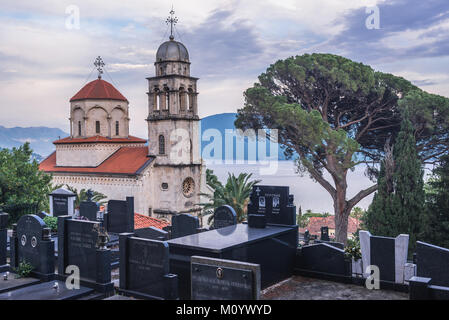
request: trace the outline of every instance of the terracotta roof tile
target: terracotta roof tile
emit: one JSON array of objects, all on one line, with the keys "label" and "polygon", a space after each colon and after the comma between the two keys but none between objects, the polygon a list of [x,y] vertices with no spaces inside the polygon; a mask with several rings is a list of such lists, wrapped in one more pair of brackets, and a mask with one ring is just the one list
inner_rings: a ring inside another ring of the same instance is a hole
[{"label": "terracotta roof tile", "polygon": [[88,143],[144,143],[148,142],[144,139],[143,139],[129,135],[128,138],[110,138],[102,136],[95,136],[84,138],[71,138],[70,136],[65,138],[54,141],[53,144],[65,144]]},{"label": "terracotta roof tile", "polygon": [[108,82],[101,79],[97,79],[92,81],[87,84],[77,93],[69,100],[74,101],[88,99],[104,99],[111,100],[128,101],[113,85]]},{"label": "terracotta roof tile", "polygon": [[144,146],[145,147],[122,147],[114,153],[97,167],[66,167],[56,166],[56,152],[53,153],[39,164],[39,169],[46,172],[62,172],[85,173],[114,174],[138,174],[140,170],[141,170],[151,163],[154,158],[147,156],[148,152],[148,148]]},{"label": "terracotta roof tile", "polygon": [[[326,217],[309,217],[309,224],[304,228],[300,228],[300,232],[303,233],[307,229],[311,235],[316,235],[321,236],[321,227],[327,226],[330,229],[335,229],[335,220],[333,215]],[[360,225],[360,221],[352,217],[349,217],[348,224],[348,233],[355,233]]]},{"label": "terracotta roof tile", "polygon": [[154,218],[137,213],[135,213],[134,217],[135,229],[147,228],[152,226],[158,228],[162,230],[164,226],[165,227],[170,225],[170,223],[166,221]]}]

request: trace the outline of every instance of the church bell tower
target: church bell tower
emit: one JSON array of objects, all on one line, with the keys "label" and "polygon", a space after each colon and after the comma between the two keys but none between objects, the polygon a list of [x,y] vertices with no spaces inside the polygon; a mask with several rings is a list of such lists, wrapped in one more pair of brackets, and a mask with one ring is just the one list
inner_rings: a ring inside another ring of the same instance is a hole
[{"label": "church bell tower", "polygon": [[180,42],[174,40],[173,29],[177,21],[173,9],[167,21],[170,25],[171,33],[168,41],[161,44],[156,53],[155,70],[155,76],[147,78],[148,82],[148,97],[149,111],[147,120],[149,141],[148,151],[150,156],[156,156],[154,167],[158,182],[154,184],[153,192],[156,199],[152,214],[160,218],[170,218],[166,216],[178,213],[189,213],[196,214],[199,210],[198,205],[202,173],[202,161],[200,155],[199,130],[199,123],[197,99],[197,78],[190,76],[190,63],[188,49]]}]

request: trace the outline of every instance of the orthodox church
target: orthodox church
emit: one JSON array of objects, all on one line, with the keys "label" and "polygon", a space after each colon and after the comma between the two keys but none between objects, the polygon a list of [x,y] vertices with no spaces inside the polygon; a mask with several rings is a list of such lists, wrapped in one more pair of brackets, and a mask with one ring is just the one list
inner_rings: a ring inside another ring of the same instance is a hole
[{"label": "orthodox church", "polygon": [[189,54],[186,48],[181,42],[175,41],[172,30],[169,40],[161,44],[156,53],[155,76],[148,78],[148,144],[146,140],[129,135],[129,101],[110,83],[101,78],[103,64],[99,56],[94,64],[99,70],[98,79],[88,83],[70,99],[70,136],[53,142],[56,150],[40,164],[40,170],[53,174],[53,184],[66,184],[78,189],[89,188],[107,195],[108,199],[124,200],[126,196],[134,196],[136,212],[157,218],[171,219],[171,215],[179,213],[197,214],[200,210],[199,206],[201,189],[205,187],[205,170],[200,156],[197,78],[191,77]]}]

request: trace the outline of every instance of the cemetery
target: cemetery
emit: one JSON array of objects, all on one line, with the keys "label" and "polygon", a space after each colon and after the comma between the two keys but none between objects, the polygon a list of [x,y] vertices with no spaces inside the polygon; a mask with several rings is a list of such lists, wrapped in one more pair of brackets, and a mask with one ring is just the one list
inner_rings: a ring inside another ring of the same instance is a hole
[{"label": "cemetery", "polygon": [[[303,288],[310,284],[312,293],[316,285],[340,290],[327,298],[338,298],[343,291],[345,298],[358,291],[360,296],[416,299],[449,299],[449,249],[418,241],[412,261],[408,261],[409,235],[401,234],[395,238],[374,236],[367,231],[360,231],[361,259],[355,260],[346,255],[343,244],[330,240],[327,228],[323,228],[320,239],[311,239],[306,235],[300,235],[296,223],[296,210],[288,187],[254,185],[248,206],[248,222],[238,223],[235,210],[227,205],[215,209],[213,223],[209,228],[201,227],[198,218],[187,213],[174,216],[171,225],[163,230],[154,227],[134,229],[134,198],[128,197],[124,200],[109,200],[106,212],[101,212],[98,205],[89,198],[81,203],[78,216],[70,203],[71,195],[61,190],[50,195],[53,202],[51,216],[57,217],[57,234],[52,234],[40,215],[23,215],[11,228],[8,237],[8,213],[0,212],[0,269],[2,276],[0,283],[0,300],[65,300],[124,299],[167,300],[223,300],[304,299]],[[113,269],[118,269],[118,280],[112,280],[111,274]],[[368,289],[368,282],[378,288]]]}]

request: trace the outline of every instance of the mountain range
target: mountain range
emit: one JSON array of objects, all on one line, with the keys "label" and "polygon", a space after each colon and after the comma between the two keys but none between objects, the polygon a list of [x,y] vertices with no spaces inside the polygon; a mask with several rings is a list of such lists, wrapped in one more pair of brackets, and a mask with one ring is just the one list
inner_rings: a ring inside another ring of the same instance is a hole
[{"label": "mountain range", "polygon": [[[34,152],[33,157],[39,161],[46,157],[54,151],[54,146],[52,142],[58,139],[69,136],[69,134],[58,128],[41,127],[19,127],[7,128],[0,125],[0,148],[10,148],[22,146],[26,142],[30,142],[30,145]],[[226,129],[235,129],[234,124],[236,113],[223,113],[209,116],[201,119],[201,137],[207,129],[215,129],[220,132],[222,140],[222,161],[226,156],[229,160],[231,155],[226,155],[225,140]],[[244,143],[244,160],[253,159],[258,159],[257,154],[254,154],[258,149],[253,150],[253,153],[248,154],[248,143],[249,139],[239,140]],[[202,150],[212,143],[213,139],[206,141],[201,141]],[[286,160],[282,151],[279,147],[278,152],[278,160]],[[238,139],[234,138],[233,154],[232,159],[236,160],[236,148],[235,143]],[[211,157],[210,153],[209,155],[203,155],[206,159]],[[267,143],[267,150],[269,148]]]}]

